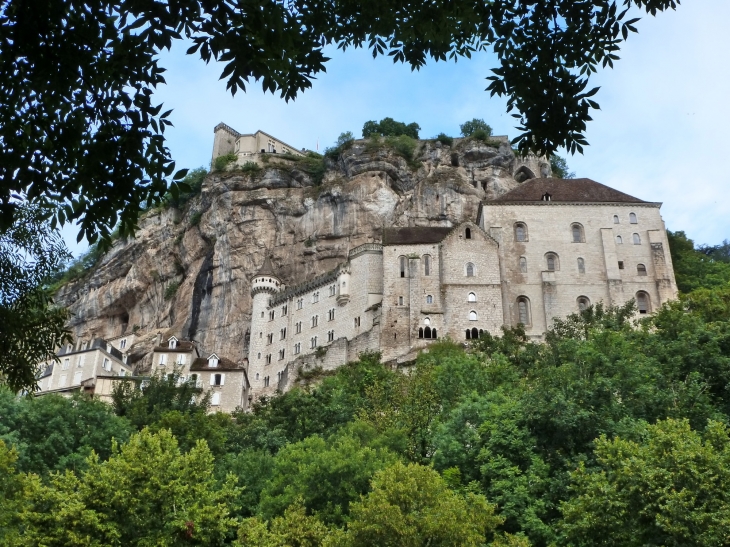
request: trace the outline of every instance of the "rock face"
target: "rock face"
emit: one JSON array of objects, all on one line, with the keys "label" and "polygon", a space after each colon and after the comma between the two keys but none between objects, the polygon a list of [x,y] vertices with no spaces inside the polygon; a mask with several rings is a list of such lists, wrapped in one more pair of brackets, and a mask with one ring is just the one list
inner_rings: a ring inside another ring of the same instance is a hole
[{"label": "rock face", "polygon": [[56,300],[71,310],[71,328],[77,339],[111,338],[136,333],[131,359],[140,374],[149,369],[151,349],[158,333],[197,341],[202,353],[213,352],[240,363],[247,355],[246,334],[250,324],[250,279],[269,255],[278,274],[289,285],[298,284],[331,269],[346,259],[348,250],[365,242],[380,242],[383,227],[428,226],[449,226],[467,219],[475,220],[479,201],[493,199],[516,187],[524,177],[549,175],[549,163],[538,157],[515,158],[506,138],[498,148],[472,139],[456,139],[452,146],[422,140],[410,162],[386,146],[375,147],[359,140],[335,162],[328,161],[323,181],[318,187],[296,161],[272,159],[260,173],[249,174],[238,171],[210,173],[203,186],[202,193],[181,209],[154,210],[142,218],[135,239],[117,241],[97,266],[82,279],[62,287]]}]

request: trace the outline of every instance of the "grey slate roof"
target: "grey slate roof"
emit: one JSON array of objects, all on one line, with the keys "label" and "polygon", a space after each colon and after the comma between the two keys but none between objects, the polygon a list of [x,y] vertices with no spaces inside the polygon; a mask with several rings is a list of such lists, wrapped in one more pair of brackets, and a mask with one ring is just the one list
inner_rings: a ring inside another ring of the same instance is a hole
[{"label": "grey slate roof", "polygon": [[648,203],[644,201],[587,178],[569,179],[547,178],[535,178],[525,182],[518,187],[491,201],[493,203],[543,201],[544,194],[550,194],[550,202],[569,202]]},{"label": "grey slate roof", "polygon": [[440,242],[455,228],[451,227],[408,227],[404,228],[386,228],[383,232],[383,245],[431,244]]}]

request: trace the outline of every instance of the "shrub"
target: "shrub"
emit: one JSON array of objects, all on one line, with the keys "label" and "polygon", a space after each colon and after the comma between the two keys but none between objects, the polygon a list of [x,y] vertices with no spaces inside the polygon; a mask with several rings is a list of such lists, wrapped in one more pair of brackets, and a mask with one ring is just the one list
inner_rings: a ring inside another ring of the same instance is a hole
[{"label": "shrub", "polygon": [[415,139],[405,135],[401,135],[396,137],[388,137],[385,139],[386,145],[392,148],[396,153],[404,158],[409,162],[413,160],[413,156],[418,143]]},{"label": "shrub", "polygon": [[486,134],[484,138],[479,140],[485,140],[492,135],[492,129],[484,120],[475,118],[460,125],[460,129],[462,136],[467,137],[471,136],[477,138],[475,135],[475,132],[480,131],[484,131]]},{"label": "shrub", "polygon": [[308,174],[317,187],[321,184],[326,172],[326,167],[324,157],[311,151],[306,157],[300,158],[299,167]]},{"label": "shrub", "polygon": [[164,297],[165,300],[169,300],[173,298],[177,292],[179,287],[180,283],[176,281],[174,281],[167,286],[165,290]]},{"label": "shrub", "polygon": [[337,160],[342,153],[351,147],[354,141],[354,135],[348,131],[340,134],[334,147],[329,147],[325,149],[324,156],[334,160]]},{"label": "shrub", "polygon": [[248,162],[245,162],[241,169],[244,173],[255,174],[259,173],[261,171],[261,167],[256,163],[251,161],[246,161]]},{"label": "shrub", "polygon": [[415,139],[419,139],[420,126],[414,122],[406,125],[404,122],[398,122],[391,118],[387,117],[378,122],[373,121],[369,121],[364,124],[362,132],[363,138],[367,138],[373,135],[392,136],[398,136],[405,135]]},{"label": "shrub", "polygon": [[202,212],[195,212],[190,218],[190,226],[193,227],[198,225],[200,221],[202,216]]},{"label": "shrub", "polygon": [[213,166],[214,170],[219,171],[223,170],[231,163],[237,161],[237,155],[234,153],[230,153],[218,157],[213,160]]},{"label": "shrub", "polygon": [[443,133],[440,133],[435,139],[445,145],[450,146],[453,144],[453,138]]},{"label": "shrub", "polygon": [[575,178],[575,173],[569,171],[569,168],[565,159],[561,157],[553,154],[550,158],[551,169],[553,177],[564,179],[571,179]]}]

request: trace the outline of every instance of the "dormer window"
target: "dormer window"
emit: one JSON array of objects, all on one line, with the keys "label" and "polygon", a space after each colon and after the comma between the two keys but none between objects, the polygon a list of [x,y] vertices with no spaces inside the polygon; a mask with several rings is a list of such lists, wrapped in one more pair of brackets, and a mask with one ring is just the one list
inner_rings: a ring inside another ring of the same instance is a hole
[{"label": "dormer window", "polygon": [[550,194],[546,192],[546,193],[542,195],[542,201],[547,201],[547,202],[551,201],[551,194]]},{"label": "dormer window", "polygon": [[219,361],[218,357],[214,354],[208,358],[208,364],[209,368],[217,368],[219,363]]},{"label": "dormer window", "polygon": [[169,349],[176,349],[177,345],[178,339],[174,337],[171,337],[168,341],[168,345]]}]

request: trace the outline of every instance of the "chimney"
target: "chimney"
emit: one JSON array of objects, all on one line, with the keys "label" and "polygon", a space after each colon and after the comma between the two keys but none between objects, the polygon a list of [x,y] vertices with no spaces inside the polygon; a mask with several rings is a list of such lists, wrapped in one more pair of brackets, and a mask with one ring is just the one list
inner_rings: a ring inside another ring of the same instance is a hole
[{"label": "chimney", "polygon": [[158,331],[157,336],[156,342],[156,346],[161,346],[162,344],[162,333]]}]

